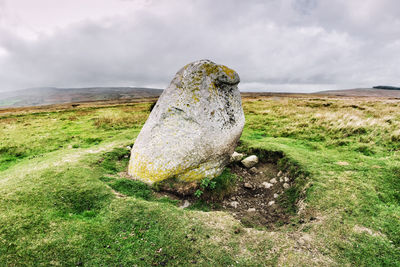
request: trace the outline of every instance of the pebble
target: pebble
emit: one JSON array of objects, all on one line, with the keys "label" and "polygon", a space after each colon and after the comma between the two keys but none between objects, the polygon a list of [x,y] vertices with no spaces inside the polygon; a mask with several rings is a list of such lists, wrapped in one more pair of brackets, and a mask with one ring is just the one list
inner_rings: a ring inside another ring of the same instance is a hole
[{"label": "pebble", "polygon": [[272,187],[274,185],[272,184],[267,182],[263,182],[262,185],[264,188],[268,189]]},{"label": "pebble", "polygon": [[183,205],[180,206],[180,208],[186,208],[190,206],[190,202],[187,200],[185,200],[183,204]]},{"label": "pebble", "polygon": [[258,163],[258,157],[254,155],[252,155],[247,157],[241,161],[243,165],[247,168],[251,168],[252,167]]},{"label": "pebble", "polygon": [[274,198],[278,198],[279,196],[280,195],[275,193],[273,196]]},{"label": "pebble", "polygon": [[131,150],[131,147],[130,146],[126,146],[127,151],[128,150]]},{"label": "pebble", "polygon": [[275,203],[275,201],[269,201],[268,204],[270,206],[274,205]]},{"label": "pebble", "polygon": [[289,178],[285,176],[284,179],[285,182],[289,182]]},{"label": "pebble", "polygon": [[284,182],[283,178],[279,178],[279,180],[282,184],[283,180]]},{"label": "pebble", "polygon": [[244,183],[244,188],[248,189],[252,189],[254,187],[249,183]]},{"label": "pebble", "polygon": [[249,212],[255,212],[257,210],[254,208],[250,208],[246,211]]},{"label": "pebble", "polygon": [[237,162],[243,159],[244,155],[245,154],[239,153],[235,151],[231,156],[231,162]]},{"label": "pebble", "polygon": [[254,174],[256,174],[258,171],[256,167],[253,167],[249,169],[250,172]]},{"label": "pebble", "polygon": [[240,202],[235,201],[231,201],[233,202],[230,202],[230,206],[231,206],[236,209],[238,207],[239,203]]},{"label": "pebble", "polygon": [[279,171],[277,175],[278,177],[282,175],[282,171]]},{"label": "pebble", "polygon": [[284,183],[283,186],[286,190],[287,189],[291,186],[287,183]]},{"label": "pebble", "polygon": [[270,180],[270,183],[274,184],[278,182],[277,181],[276,178],[274,178]]}]

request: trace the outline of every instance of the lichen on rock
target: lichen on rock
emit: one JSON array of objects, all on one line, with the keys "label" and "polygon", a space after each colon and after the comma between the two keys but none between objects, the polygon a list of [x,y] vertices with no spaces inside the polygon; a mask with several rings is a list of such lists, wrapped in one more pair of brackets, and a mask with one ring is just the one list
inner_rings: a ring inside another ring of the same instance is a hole
[{"label": "lichen on rock", "polygon": [[243,130],[245,120],[241,102],[240,92],[237,87],[240,79],[236,72],[225,66],[216,64],[208,60],[201,60],[189,64],[179,70],[168,87],[162,94],[137,138],[131,152],[131,156],[128,171],[133,178],[149,183],[160,181],[173,177],[183,181],[191,181],[200,180],[206,177],[213,178],[222,172],[235,148]]}]

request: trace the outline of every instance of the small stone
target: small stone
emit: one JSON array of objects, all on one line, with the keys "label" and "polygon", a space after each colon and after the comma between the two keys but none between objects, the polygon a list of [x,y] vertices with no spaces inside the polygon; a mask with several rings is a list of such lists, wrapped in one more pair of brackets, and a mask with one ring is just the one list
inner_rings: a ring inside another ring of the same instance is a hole
[{"label": "small stone", "polygon": [[229,205],[236,209],[238,207],[239,203],[240,202],[234,201],[232,201],[232,203],[231,201]]},{"label": "small stone", "polygon": [[240,153],[239,153],[235,151],[231,156],[230,161],[233,162],[237,162],[242,160],[244,156],[244,154]]},{"label": "small stone", "polygon": [[131,147],[130,146],[126,146],[127,151],[128,150],[131,150]]},{"label": "small stone", "polygon": [[285,182],[289,182],[289,178],[285,176],[284,179]]},{"label": "small stone", "polygon": [[243,165],[247,168],[250,168],[254,166],[258,163],[258,157],[254,155],[250,155],[252,156],[247,157],[241,161]]},{"label": "small stone", "polygon": [[283,186],[286,190],[287,189],[291,186],[287,183],[284,183]]},{"label": "small stone", "polygon": [[275,199],[279,197],[279,196],[280,195],[275,193],[273,196]]},{"label": "small stone", "polygon": [[268,189],[272,187],[274,185],[272,184],[267,182],[263,182],[262,185],[264,188]]},{"label": "small stone", "polygon": [[277,175],[278,177],[282,175],[282,171],[279,171]]},{"label": "small stone", "polygon": [[256,167],[253,167],[249,169],[250,172],[254,174],[256,174],[258,171]]},{"label": "small stone", "polygon": [[278,182],[277,181],[276,178],[274,178],[270,180],[270,183],[274,184]]},{"label": "small stone", "polygon": [[255,212],[257,210],[254,208],[250,208],[246,211],[249,212]]},{"label": "small stone", "polygon": [[283,183],[282,182],[284,181],[283,178],[279,178],[279,182]]},{"label": "small stone", "polygon": [[275,203],[275,201],[269,201],[268,204],[270,206],[274,205]]},{"label": "small stone", "polygon": [[183,205],[180,206],[180,208],[183,208],[181,209],[186,208],[190,206],[190,202],[187,200],[185,200],[183,204]]},{"label": "small stone", "polygon": [[252,189],[254,187],[249,183],[244,183],[244,188],[248,189]]}]

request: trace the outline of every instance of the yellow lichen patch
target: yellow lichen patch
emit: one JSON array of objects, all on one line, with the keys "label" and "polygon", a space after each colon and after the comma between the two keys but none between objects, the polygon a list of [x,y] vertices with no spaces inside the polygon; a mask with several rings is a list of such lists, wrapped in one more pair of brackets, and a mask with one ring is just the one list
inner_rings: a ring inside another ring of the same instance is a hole
[{"label": "yellow lichen patch", "polygon": [[207,177],[211,179],[221,174],[222,172],[222,168],[221,170],[217,169],[216,168],[215,164],[209,163],[211,162],[206,162],[194,168],[191,168],[186,170],[177,176],[178,179],[184,181],[188,182],[197,181]]},{"label": "yellow lichen patch", "polygon": [[137,153],[133,152],[131,156],[131,160],[129,164],[128,171],[131,176],[144,182],[151,183],[162,181],[175,176],[181,180],[188,181],[193,181],[200,180],[205,177],[207,167],[202,168],[196,167],[185,167],[184,165],[180,165],[173,168],[168,169],[167,167],[163,168],[160,167],[156,168],[153,163]]},{"label": "yellow lichen patch", "polygon": [[202,67],[204,70],[207,76],[208,76],[214,73],[215,74],[217,74],[219,70],[218,71],[218,66],[214,64],[208,63],[204,64],[203,63]]},{"label": "yellow lichen patch", "polygon": [[199,98],[194,90],[193,93],[192,98],[195,103],[199,102]]},{"label": "yellow lichen patch", "polygon": [[218,91],[216,86],[214,82],[211,82],[208,88],[208,89],[210,93],[210,94],[214,94],[218,95]]},{"label": "yellow lichen patch", "polygon": [[235,71],[223,65],[220,65],[221,68],[227,75],[229,77],[232,79],[236,78],[235,77]]}]

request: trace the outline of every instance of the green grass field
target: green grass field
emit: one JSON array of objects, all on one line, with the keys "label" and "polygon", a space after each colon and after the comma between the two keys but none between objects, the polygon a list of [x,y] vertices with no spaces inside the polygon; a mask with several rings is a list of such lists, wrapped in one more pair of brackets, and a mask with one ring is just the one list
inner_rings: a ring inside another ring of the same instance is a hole
[{"label": "green grass field", "polygon": [[0,114],[0,266],[257,266],[400,266],[400,101],[384,99],[332,99],[311,97],[283,97],[247,98],[242,101],[247,120],[240,149],[259,149],[282,152],[284,156],[279,167],[299,172],[295,187],[289,191],[281,205],[295,203],[290,224],[278,224],[273,228],[246,228],[228,213],[178,208],[176,201],[155,197],[152,190],[142,183],[119,177],[118,173],[125,171],[129,153],[125,146],[132,145],[148,115],[151,103],[124,104],[111,106],[85,107],[24,113]]}]

